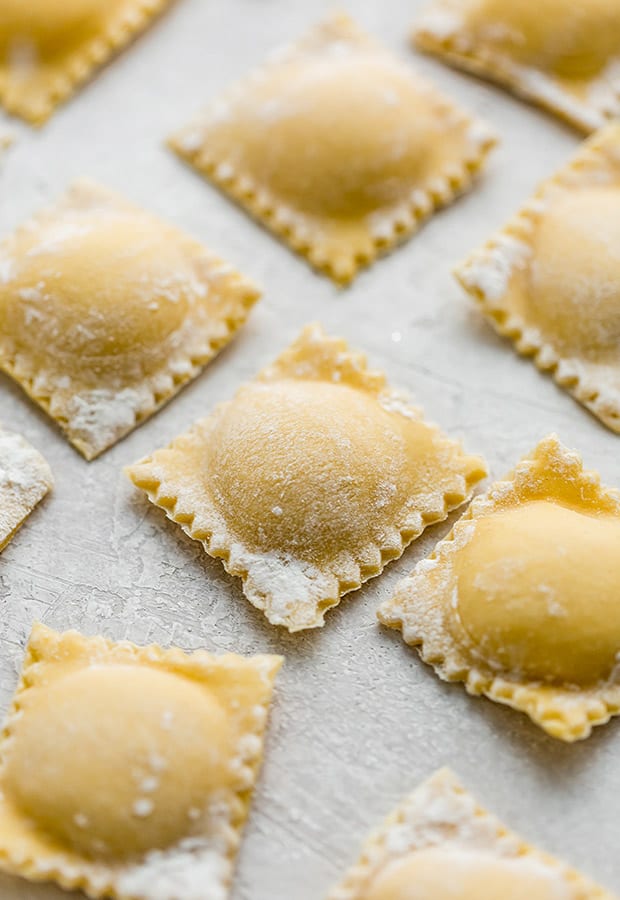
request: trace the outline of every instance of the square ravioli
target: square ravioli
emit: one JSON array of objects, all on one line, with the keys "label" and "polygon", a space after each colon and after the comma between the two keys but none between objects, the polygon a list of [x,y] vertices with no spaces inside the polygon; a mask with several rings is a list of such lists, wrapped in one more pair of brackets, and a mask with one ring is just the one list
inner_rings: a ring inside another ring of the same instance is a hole
[{"label": "square ravioli", "polygon": [[481,695],[524,712],[552,737],[568,742],[588,737],[593,727],[620,713],[620,619],[615,616],[620,585],[620,492],[601,486],[598,474],[584,470],[578,453],[568,451],[553,434],[542,441],[505,480],[495,483],[486,494],[477,496],[449,535],[398,585],[394,596],[379,607],[378,616],[383,625],[401,629],[405,642],[418,647],[420,655],[445,681],[463,681],[469,694]]},{"label": "square ravioli", "polygon": [[6,546],[37,505],[53,487],[53,479],[51,471],[43,456],[30,445],[22,436],[0,427],[0,551]]},{"label": "square ravioli", "polygon": [[315,27],[295,44],[278,52],[260,69],[225,93],[202,115],[171,139],[171,147],[317,268],[342,284],[351,281],[359,269],[413,233],[424,219],[468,188],[496,140],[490,131],[437,92],[345,16],[335,16]]},{"label": "square ravioli", "polygon": [[39,125],[46,121],[58,105],[67,99],[116,53],[140,34],[154,18],[170,5],[173,0],[27,0],[2,0],[0,12],[0,102],[9,113],[19,116],[32,124]]},{"label": "square ravioli", "polygon": [[67,889],[82,888],[89,896],[133,900],[223,900],[227,896],[243,828],[262,757],[264,732],[275,676],[283,660],[275,656],[244,657],[137,646],[126,641],[114,643],[101,637],[87,638],[74,631],[61,634],[35,624],[28,646],[20,682],[0,740],[0,869],[33,881],[52,881]]},{"label": "square ravioli", "polygon": [[24,225],[0,245],[0,365],[60,426],[70,441],[89,461],[108,448],[156,411],[204,368],[242,325],[259,295],[256,287],[194,239],[92,182],[77,181],[57,204]]},{"label": "square ravioli", "polygon": [[572,161],[541,186],[531,201],[496,235],[455,270],[456,278],[474,299],[496,332],[510,339],[520,353],[533,359],[539,370],[551,373],[556,381],[611,429],[620,433],[620,257],[615,249],[620,239],[620,125],[612,124],[585,142]]},{"label": "square ravioli", "polygon": [[571,0],[510,0],[435,0],[418,20],[414,32],[414,42],[422,50],[436,54],[450,63],[492,80],[559,116],[583,131],[590,132],[620,115],[620,4],[615,0],[590,0],[586,2]]},{"label": "square ravioli", "polygon": [[272,623],[296,631],[323,625],[325,611],[339,603],[342,596],[375,576],[430,524],[441,520],[470,497],[474,486],[487,472],[481,458],[465,455],[460,445],[446,437],[398,392],[389,387],[382,373],[368,369],[364,356],[349,349],[345,341],[325,335],[319,326],[311,324],[277,360],[240,389],[232,401],[222,404],[174,442],[126,470],[133,482],[211,556],[221,558],[228,573],[242,578],[244,594]]},{"label": "square ravioli", "polygon": [[327,900],[472,900],[525,900],[615,900],[611,894],[568,866],[524,841],[490,813],[479,806],[450,770],[444,768],[416,788],[366,841],[359,861],[329,895]]}]

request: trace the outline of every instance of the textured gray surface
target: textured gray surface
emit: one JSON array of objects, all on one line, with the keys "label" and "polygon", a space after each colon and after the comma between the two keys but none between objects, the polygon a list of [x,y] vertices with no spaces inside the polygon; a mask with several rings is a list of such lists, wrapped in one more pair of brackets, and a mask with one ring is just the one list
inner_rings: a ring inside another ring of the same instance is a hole
[{"label": "textured gray surface", "polygon": [[[364,834],[412,787],[439,765],[449,764],[489,807],[526,835],[620,892],[620,867],[616,846],[620,764],[618,722],[598,729],[589,741],[567,747],[545,736],[520,714],[466,696],[461,687],[441,684],[395,634],[380,630],[374,618],[378,603],[449,527],[434,527],[381,576],[329,614],[325,630],[289,637],[273,628],[244,599],[237,582],[131,489],[120,468],[166,442],[222,399],[282,349],[306,321],[317,319],[368,352],[372,364],[386,369],[392,381],[410,390],[432,419],[488,458],[493,476],[500,476],[544,434],[554,429],[612,484],[619,484],[618,439],[495,337],[452,280],[450,266],[495,228],[578,143],[577,135],[496,90],[413,54],[405,40],[418,0],[358,0],[349,10],[399,54],[496,127],[504,140],[477,190],[430,223],[414,240],[361,276],[351,289],[340,293],[182,165],[161,145],[164,136],[278,43],[295,37],[331,5],[273,0],[181,0],[171,12],[38,133],[16,126],[18,140],[0,174],[0,229],[3,234],[61,192],[72,177],[88,175],[186,228],[257,280],[266,292],[241,337],[198,379],[157,416],[93,464],[86,464],[65,442],[53,425],[5,377],[0,382],[0,419],[43,449],[56,475],[57,488],[0,558],[0,701],[4,708],[14,687],[31,621],[136,641],[244,652],[273,651],[287,655],[270,727],[266,762],[240,858],[234,900],[317,900],[355,857]],[[63,892],[0,880],[0,896],[9,900],[59,900]]]}]

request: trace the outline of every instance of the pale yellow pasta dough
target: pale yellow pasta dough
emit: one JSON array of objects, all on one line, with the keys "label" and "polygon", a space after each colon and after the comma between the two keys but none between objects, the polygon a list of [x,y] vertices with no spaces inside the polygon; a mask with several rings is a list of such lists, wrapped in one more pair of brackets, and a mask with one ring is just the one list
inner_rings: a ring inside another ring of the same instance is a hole
[{"label": "pale yellow pasta dough", "polygon": [[467,0],[463,5],[466,11],[466,23],[474,42],[489,42],[493,48],[515,58],[519,62],[562,77],[578,79],[598,75],[611,58],[620,57],[620,9],[614,0],[590,0],[586,3],[575,3],[570,0],[545,0],[544,5],[528,0],[511,0],[510,4],[501,0]]},{"label": "pale yellow pasta dough", "polygon": [[0,9],[0,101],[8,111],[38,125],[43,123],[60,103],[66,99],[104,63],[145,29],[150,21],[168,6],[171,0],[27,0],[3,0]]},{"label": "pale yellow pasta dough", "polygon": [[496,858],[493,854],[439,847],[431,848],[413,852],[391,863],[379,871],[363,895],[363,900],[499,900],[567,900],[571,895],[566,885],[558,883],[557,874],[546,872],[541,866],[529,866],[521,860]]},{"label": "pale yellow pasta dough", "polygon": [[501,900],[613,900],[612,895],[574,870],[522,840],[476,802],[463,788],[451,772],[445,769],[437,772],[409,795],[370,836],[363,845],[359,860],[329,893],[326,900]]},{"label": "pale yellow pasta dough", "polygon": [[332,16],[215,102],[207,112],[171,139],[172,147],[323,271],[342,284],[351,280],[359,268],[413,232],[427,215],[468,186],[495,141],[489,132],[419,79],[403,64],[361,31],[345,16]]},{"label": "pale yellow pasta dough", "polygon": [[[425,491],[425,480],[437,454],[436,435],[424,422],[397,416],[377,405],[376,397],[344,384],[290,379],[274,384],[247,387],[223,413],[206,449],[204,474],[209,476],[205,489],[210,491],[222,515],[230,516],[236,536],[253,550],[268,551],[279,546],[297,548],[302,559],[321,565],[327,547],[347,547],[354,555],[363,554],[368,542],[379,540],[385,521],[400,519],[404,496],[418,496]],[[382,512],[380,523],[373,520],[371,511],[378,507]],[[306,479],[294,477],[294,473],[306,473]],[[247,465],[248,457],[256,461],[251,467]],[[239,452],[240,445],[245,447],[247,456]]]},{"label": "pale yellow pasta dough", "polygon": [[620,113],[620,8],[616,0],[590,0],[586,4],[569,0],[547,0],[542,4],[532,0],[435,0],[421,15],[413,33],[417,45],[455,64],[493,79],[589,132]]},{"label": "pale yellow pasta dough", "polygon": [[618,365],[620,340],[620,257],[615,248],[620,246],[620,179],[616,185],[590,186],[568,191],[555,198],[538,224],[533,237],[535,259],[530,271],[530,289],[524,297],[523,313],[542,333],[553,335],[559,353],[563,356],[579,355],[594,363]]},{"label": "pale yellow pasta dough", "polygon": [[459,445],[447,439],[399,394],[388,387],[382,374],[368,370],[364,358],[348,349],[346,342],[326,336],[318,326],[310,326],[274,363],[238,391],[237,395],[163,449],[128,469],[128,476],[213,556],[221,557],[229,573],[242,577],[246,597],[265,613],[270,622],[295,630],[322,625],[325,611],[339,602],[342,596],[379,572],[431,523],[446,518],[448,511],[464,502],[485,472],[481,459],[464,455]]},{"label": "pale yellow pasta dough", "polygon": [[[201,807],[204,798],[230,780],[225,766],[232,750],[226,713],[212,693],[175,674],[125,665],[78,670],[22,699],[20,718],[13,729],[11,754],[4,773],[8,796],[40,826],[79,853],[117,859],[167,847],[192,830],[188,810]],[[153,804],[153,811],[144,817],[135,814],[143,783],[157,785],[142,798]],[[119,708],[130,727],[119,740]],[[157,754],[159,772],[155,778],[150,764],[153,752]]]},{"label": "pale yellow pasta dough", "polygon": [[601,486],[596,475],[583,470],[580,458],[550,436],[519,464],[507,481],[495,483],[486,495],[477,497],[452,532],[397,588],[394,596],[380,607],[379,618],[384,624],[402,629],[405,641],[420,647],[420,654],[444,679],[464,681],[470,693],[480,694],[523,711],[552,736],[570,742],[589,735],[593,726],[604,723],[620,710],[617,658],[620,651],[620,619],[616,613],[620,576],[617,548],[620,537],[620,493]]},{"label": "pale yellow pasta dough", "polygon": [[[32,346],[33,332],[40,361],[46,367],[53,366],[60,356],[70,371],[78,370],[80,382],[98,386],[103,375],[115,375],[122,364],[119,358],[126,357],[128,367],[138,360],[142,373],[149,374],[166,363],[171,338],[183,325],[198,291],[191,261],[182,247],[171,242],[159,223],[127,212],[120,212],[92,221],[77,221],[71,234],[60,228],[57,239],[53,226],[41,244],[41,234],[26,234],[20,245],[20,255],[11,278],[11,292],[3,295],[4,330],[12,335],[17,353],[27,352]],[[16,293],[24,302],[11,301]]]},{"label": "pale yellow pasta dough", "polygon": [[570,163],[541,185],[535,196],[502,230],[455,269],[456,277],[477,303],[496,331],[512,340],[519,351],[532,359],[541,370],[551,372],[556,381],[614,431],[620,432],[620,257],[617,248],[620,237],[620,126],[613,123],[584,144]]},{"label": "pale yellow pasta dough", "polygon": [[[516,673],[534,681],[588,686],[611,678],[620,644],[620,618],[613,615],[620,586],[620,559],[615,551],[620,544],[620,518],[612,515],[596,515],[546,500],[537,500],[498,512],[477,522],[471,539],[457,555],[454,568],[458,592],[453,625],[455,637],[471,644],[472,654],[499,672]],[[591,566],[592,559],[606,560],[602,566]]]},{"label": "pale yellow pasta dough", "polygon": [[70,441],[90,460],[142,422],[199,372],[234,335],[259,295],[252,284],[189,237],[90,182],[78,182],[57,205],[20,229],[0,247],[0,365],[61,425]]},{"label": "pale yellow pasta dough", "polygon": [[7,545],[37,505],[53,487],[53,477],[49,466],[41,454],[30,445],[22,436],[0,427],[0,551]]},{"label": "pale yellow pasta dough", "polygon": [[34,880],[54,880],[66,888],[84,887],[92,897],[108,896],[124,900],[159,900],[164,895],[203,900],[206,895],[223,896],[230,884],[235,853],[262,753],[262,737],[274,678],[281,661],[278,657],[213,656],[203,652],[195,654],[85,638],[73,631],[62,635],[36,625],[31,637],[21,682],[0,743],[0,868]]}]

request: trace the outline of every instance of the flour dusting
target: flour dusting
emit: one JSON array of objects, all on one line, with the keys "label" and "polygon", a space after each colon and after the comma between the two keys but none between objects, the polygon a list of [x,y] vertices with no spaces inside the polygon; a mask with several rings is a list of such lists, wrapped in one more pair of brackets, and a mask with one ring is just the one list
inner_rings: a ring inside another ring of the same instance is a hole
[{"label": "flour dusting", "polygon": [[51,488],[53,481],[49,467],[41,455],[20,435],[0,429],[0,548],[5,544],[15,530]]},{"label": "flour dusting", "polygon": [[468,289],[477,290],[489,301],[498,302],[504,297],[514,272],[524,266],[532,254],[531,246],[508,235],[500,235],[494,240],[492,245],[475,254],[461,266],[458,273],[461,281]]},{"label": "flour dusting", "polygon": [[89,445],[96,453],[117,441],[122,435],[133,428],[136,420],[136,414],[149,399],[149,391],[141,392],[134,388],[125,388],[119,391],[101,388],[77,394],[70,400],[67,409],[67,415],[71,428],[73,437]]},{"label": "flour dusting", "polygon": [[521,874],[546,882],[553,900],[571,900],[575,897],[565,866],[529,847],[525,853],[522,841],[510,832],[492,814],[481,811],[473,797],[462,789],[455,776],[448,770],[440,770],[408,796],[393,815],[367,840],[361,861],[329,896],[328,900],[357,900],[371,879],[411,853],[433,850],[438,852],[443,863],[452,862],[454,878],[485,865],[501,860],[517,877]]},{"label": "flour dusting", "polygon": [[443,41],[453,37],[457,35],[463,26],[463,17],[455,11],[440,7],[434,7],[424,11],[419,18],[415,28],[415,33],[420,34],[425,32],[437,39]]},{"label": "flour dusting", "polygon": [[141,863],[121,874],[117,881],[117,889],[122,894],[140,900],[179,900],[179,896],[186,900],[227,900],[228,888],[232,868],[224,846],[220,847],[206,839],[196,837],[185,839],[172,849],[151,851]]}]

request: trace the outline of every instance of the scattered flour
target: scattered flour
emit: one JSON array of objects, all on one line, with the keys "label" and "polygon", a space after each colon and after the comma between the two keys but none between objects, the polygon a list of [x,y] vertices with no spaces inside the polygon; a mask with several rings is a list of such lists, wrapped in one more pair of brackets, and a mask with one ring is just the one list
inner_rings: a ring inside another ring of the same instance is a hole
[{"label": "scattered flour", "polygon": [[118,879],[117,887],[120,894],[142,900],[191,900],[227,900],[229,880],[231,876],[231,864],[223,847],[211,846],[207,839],[189,838],[182,841],[174,848],[163,851],[151,851],[142,863],[125,871]]},{"label": "scattered flour", "polygon": [[141,392],[133,388],[127,388],[117,391],[102,388],[77,394],[68,403],[67,416],[72,430],[73,436],[85,442],[92,447],[95,453],[101,451],[117,440],[134,426],[137,412],[147,403],[150,391]]},{"label": "scattered flour", "polygon": [[376,831],[364,848],[362,862],[350,872],[343,883],[330,894],[330,900],[355,900],[359,895],[359,887],[367,884],[372,875],[410,852],[441,848],[454,862],[455,872],[466,871],[468,867],[490,859],[506,861],[517,876],[519,872],[547,881],[553,900],[571,900],[573,892],[565,870],[562,864],[546,857],[534,850],[524,854],[522,843],[517,837],[506,830],[492,814],[481,811],[473,797],[461,788],[455,776],[448,770],[441,770],[425,782],[404,801],[393,816]]},{"label": "scattered flour", "polygon": [[415,29],[416,33],[421,33],[425,32],[442,41],[457,35],[463,26],[463,17],[455,11],[440,7],[436,7],[425,10],[419,18]]},{"label": "scattered flour", "polygon": [[51,488],[54,481],[49,467],[41,455],[20,435],[0,429],[0,547]]},{"label": "scattered flour", "polygon": [[154,810],[154,804],[152,800],[148,798],[138,798],[133,804],[132,811],[135,816],[142,818],[148,817]]},{"label": "scattered flour", "polygon": [[480,291],[487,300],[494,302],[500,301],[506,293],[515,269],[522,268],[531,256],[532,251],[530,246],[508,235],[499,235],[494,241],[493,245],[484,249],[471,258],[459,269],[459,277],[468,288]]}]

